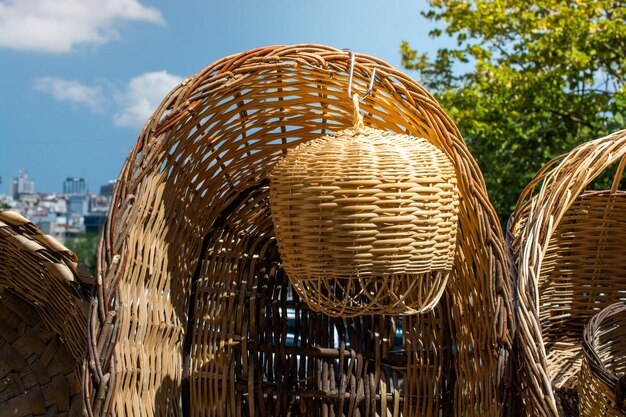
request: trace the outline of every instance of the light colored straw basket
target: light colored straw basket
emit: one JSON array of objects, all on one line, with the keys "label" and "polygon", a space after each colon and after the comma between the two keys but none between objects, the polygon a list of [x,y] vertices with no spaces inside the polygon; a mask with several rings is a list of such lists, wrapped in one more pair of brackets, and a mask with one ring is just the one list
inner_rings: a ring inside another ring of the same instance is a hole
[{"label": "light colored straw basket", "polygon": [[87,325],[87,304],[90,275],[79,268],[76,256],[53,238],[43,234],[29,221],[17,213],[9,211],[0,211],[0,416],[81,416],[83,408],[81,393],[82,360],[85,353]]},{"label": "light colored straw basket", "polygon": [[580,417],[620,417],[626,415],[626,303],[617,303],[606,308],[592,318],[585,328],[583,342],[583,359],[578,388]]},{"label": "light colored straw basket", "polygon": [[398,317],[379,315],[337,318],[312,311],[291,286],[278,250],[269,201],[269,175],[275,165],[300,144],[353,126],[353,104],[346,96],[351,65],[349,52],[319,45],[269,46],[223,58],[181,83],[166,98],[146,124],[118,179],[99,255],[99,283],[90,344],[98,348],[87,357],[93,363],[84,392],[92,399],[87,411],[95,416],[325,416],[437,416],[441,415],[498,416],[502,409],[505,380],[501,378],[510,347],[510,292],[504,242],[496,215],[488,200],[482,178],[456,127],[429,93],[404,74],[377,58],[355,54],[353,90],[361,95],[369,83],[373,69],[378,69],[373,91],[360,104],[365,126],[427,140],[447,156],[454,167],[459,195],[457,242],[453,266],[442,300],[427,314]]},{"label": "light colored straw basket", "polygon": [[275,166],[270,177],[270,203],[277,241],[284,267],[296,291],[312,310],[333,316],[352,316],[362,314],[408,314],[431,311],[440,299],[453,266],[456,243],[458,196],[454,167],[446,155],[427,140],[363,127],[356,127],[331,134],[299,145]]},{"label": "light colored straw basket", "polygon": [[[547,164],[524,191],[508,226],[509,249],[515,268],[517,335],[520,366],[519,378],[527,415],[539,416],[577,415],[577,396],[575,388],[582,359],[583,326],[602,308],[624,299],[626,291],[626,192],[619,190],[619,184],[626,160],[626,131],[619,131],[609,136],[586,143]],[[595,177],[617,167],[611,190],[596,190],[592,188]]]}]

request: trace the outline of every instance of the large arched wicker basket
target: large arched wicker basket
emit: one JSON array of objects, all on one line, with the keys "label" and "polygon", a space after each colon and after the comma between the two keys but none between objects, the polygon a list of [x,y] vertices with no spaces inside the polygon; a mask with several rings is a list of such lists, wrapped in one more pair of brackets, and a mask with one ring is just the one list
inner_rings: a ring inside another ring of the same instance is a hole
[{"label": "large arched wicker basket", "polygon": [[[588,320],[601,309],[626,298],[626,288],[626,192],[618,189],[626,158],[626,131],[619,131],[609,136],[586,143],[547,164],[523,192],[516,209],[509,222],[507,237],[511,262],[515,266],[514,281],[516,308],[517,351],[519,352],[521,389],[527,416],[569,416],[578,414],[576,387],[582,356],[583,329]],[[593,190],[593,180],[604,172],[609,173],[616,167],[612,188],[605,190]]]},{"label": "large arched wicker basket", "polygon": [[99,348],[87,356],[96,366],[90,370],[85,391],[93,402],[88,411],[93,416],[269,416],[384,415],[427,416],[452,415],[499,416],[503,396],[499,394],[511,330],[507,325],[509,294],[505,250],[496,215],[486,196],[484,182],[455,125],[422,87],[384,62],[365,55],[356,55],[353,90],[362,95],[374,67],[379,69],[373,93],[360,103],[366,126],[427,138],[446,154],[455,166],[460,198],[458,242],[454,270],[441,303],[430,314],[407,317],[365,316],[343,319],[312,312],[293,291],[278,254],[268,203],[268,174],[290,147],[352,125],[352,103],[347,97],[349,53],[325,46],[298,45],[261,48],[218,60],[174,89],[146,124],[119,177],[99,256],[99,285],[90,327],[97,329],[89,343]]},{"label": "large arched wicker basket", "polygon": [[43,234],[29,221],[17,213],[9,211],[0,211],[0,416],[60,416],[78,417],[82,415],[81,376],[87,336],[87,313],[90,275],[80,272],[76,256],[70,251],[51,237]]}]

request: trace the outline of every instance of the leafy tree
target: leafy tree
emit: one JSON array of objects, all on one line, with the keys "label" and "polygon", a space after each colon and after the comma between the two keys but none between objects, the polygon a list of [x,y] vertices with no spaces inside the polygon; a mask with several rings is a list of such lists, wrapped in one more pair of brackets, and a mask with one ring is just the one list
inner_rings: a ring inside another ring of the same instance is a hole
[{"label": "leafy tree", "polygon": [[94,276],[96,276],[97,260],[97,251],[99,240],[99,234],[95,233],[82,233],[73,238],[69,239],[64,242],[65,246],[76,254],[79,258],[79,262],[88,268]]},{"label": "leafy tree", "polygon": [[416,70],[424,86],[433,92],[443,107],[457,124],[483,171],[491,199],[502,220],[508,218],[522,189],[548,160],[571,149],[578,144],[623,128],[626,115],[626,1],[582,0],[521,2],[517,0],[429,0],[430,9],[422,13],[425,18],[438,23],[438,28],[429,32],[432,38],[447,36],[456,41],[456,47],[439,49],[435,56],[419,52],[404,41],[401,45],[404,67]]}]

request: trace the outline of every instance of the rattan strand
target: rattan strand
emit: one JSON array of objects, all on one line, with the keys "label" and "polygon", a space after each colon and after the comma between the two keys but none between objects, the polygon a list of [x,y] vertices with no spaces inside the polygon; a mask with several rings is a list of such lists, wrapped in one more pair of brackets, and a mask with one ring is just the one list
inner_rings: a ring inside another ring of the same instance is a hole
[{"label": "rattan strand", "polygon": [[620,300],[626,291],[626,272],[624,268],[626,240],[626,192],[616,189],[622,174],[623,162],[617,172],[613,190],[597,191],[587,189],[593,180],[610,166],[617,164],[626,153],[626,131],[619,131],[607,137],[588,142],[546,165],[524,191],[508,226],[507,240],[514,271],[517,326],[517,349],[520,365],[519,379],[526,415],[537,416],[578,415],[576,386],[582,358],[581,346],[584,324],[601,309]]},{"label": "rattan strand", "polygon": [[[585,328],[583,342],[583,359],[580,380],[578,388],[581,417],[621,417],[626,415],[626,376],[626,339],[625,335],[626,327],[626,306],[623,302],[609,306],[593,317]],[[626,293],[622,299],[626,300]]]},{"label": "rattan strand", "polygon": [[374,67],[379,69],[373,93],[360,103],[365,126],[427,139],[448,156],[454,167],[459,188],[459,223],[454,266],[441,302],[428,314],[407,317],[372,316],[337,319],[311,311],[289,284],[278,253],[269,209],[267,177],[274,165],[299,144],[352,126],[353,103],[346,97],[350,54],[324,45],[297,45],[261,48],[221,59],[185,81],[169,94],[145,126],[118,179],[99,255],[100,284],[93,304],[98,314],[91,317],[93,351],[87,358],[97,365],[86,377],[87,411],[94,416],[266,416],[384,415],[396,416],[499,416],[506,382],[501,376],[506,367],[512,331],[507,262],[497,217],[487,198],[481,173],[454,125],[428,92],[408,77],[377,58],[356,54],[353,91],[362,95]]},{"label": "rattan strand", "polygon": [[274,226],[283,265],[295,289],[313,310],[329,315],[346,317],[364,314],[411,314],[431,311],[440,299],[453,266],[456,241],[458,198],[454,168],[446,155],[425,139],[362,127],[344,130],[299,145],[275,166],[270,176],[270,204]]},{"label": "rattan strand", "polygon": [[87,304],[90,274],[78,266],[76,256],[53,238],[43,234],[29,221],[17,213],[9,211],[0,211],[0,416],[17,417],[39,415],[66,417],[80,417],[82,412],[81,381],[82,365],[87,337]]}]

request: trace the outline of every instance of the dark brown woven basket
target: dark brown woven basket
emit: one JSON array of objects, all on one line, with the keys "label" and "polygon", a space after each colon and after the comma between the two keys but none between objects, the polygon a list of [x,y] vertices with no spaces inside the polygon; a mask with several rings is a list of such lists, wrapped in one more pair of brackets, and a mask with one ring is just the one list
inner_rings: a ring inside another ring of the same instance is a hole
[{"label": "dark brown woven basket", "polygon": [[[586,143],[547,164],[523,192],[516,209],[509,222],[507,238],[514,272],[518,349],[520,365],[519,378],[527,416],[569,416],[578,414],[576,386],[582,358],[583,327],[599,310],[623,299],[626,291],[626,193],[618,188],[626,160],[626,131],[619,131],[609,136]],[[594,190],[589,187],[593,180],[610,167],[618,165],[611,190]]]},{"label": "dark brown woven basket", "polygon": [[[626,415],[626,303],[617,303],[606,308],[593,317],[585,328],[583,343],[583,360],[578,387],[580,417],[618,417]],[[622,298],[626,301],[626,293]]]},{"label": "dark brown woven basket", "polygon": [[511,328],[507,325],[510,299],[504,242],[496,215],[487,198],[483,180],[457,129],[429,93],[405,75],[376,58],[357,54],[354,68],[354,92],[361,94],[369,83],[373,68],[379,69],[373,92],[361,104],[365,126],[426,138],[446,154],[455,168],[460,198],[457,244],[453,270],[441,302],[428,314],[395,318],[380,315],[334,318],[311,311],[293,290],[279,257],[268,201],[268,176],[276,162],[298,144],[353,125],[353,104],[346,94],[350,69],[350,53],[317,44],[267,47],[220,59],[173,90],[146,124],[119,177],[99,255],[99,276],[103,277],[93,301],[92,332],[89,373],[84,390],[91,401],[87,409],[89,416],[289,416],[440,416],[498,416],[502,410],[502,374],[507,361]]},{"label": "dark brown woven basket", "polygon": [[29,221],[15,212],[0,211],[0,416],[22,417],[31,416],[80,416],[83,409],[81,390],[82,361],[85,351],[87,324],[87,305],[90,275],[79,267],[75,255],[51,237],[44,235]]}]

